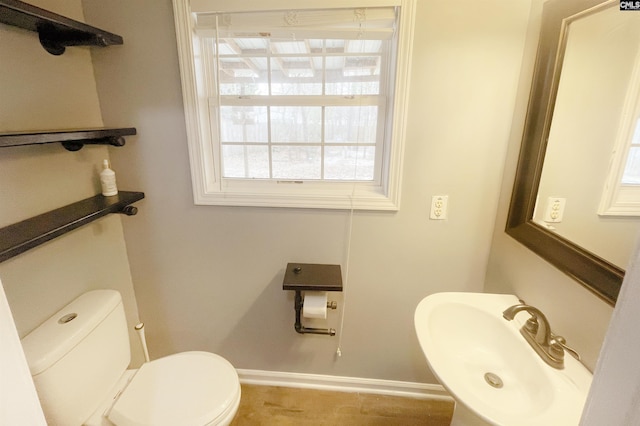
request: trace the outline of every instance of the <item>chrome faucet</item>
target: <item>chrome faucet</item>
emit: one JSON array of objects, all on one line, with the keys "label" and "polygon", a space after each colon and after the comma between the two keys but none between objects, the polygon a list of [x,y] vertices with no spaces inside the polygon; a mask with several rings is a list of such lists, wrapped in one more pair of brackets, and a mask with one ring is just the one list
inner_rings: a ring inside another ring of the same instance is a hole
[{"label": "chrome faucet", "polygon": [[502,314],[505,319],[510,321],[514,319],[516,314],[522,311],[527,311],[531,316],[526,322],[520,331],[524,338],[536,352],[546,363],[555,368],[560,369],[564,368],[564,351],[563,344],[551,332],[550,326],[546,317],[539,309],[529,305],[523,304],[517,304],[506,309]]}]

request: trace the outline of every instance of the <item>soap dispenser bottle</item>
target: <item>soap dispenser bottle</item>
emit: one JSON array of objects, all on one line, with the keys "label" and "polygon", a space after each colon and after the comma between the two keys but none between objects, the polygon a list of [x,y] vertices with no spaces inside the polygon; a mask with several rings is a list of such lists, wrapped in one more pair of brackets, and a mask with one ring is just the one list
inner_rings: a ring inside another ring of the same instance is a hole
[{"label": "soap dispenser bottle", "polygon": [[109,161],[106,158],[103,162],[103,169],[100,173],[100,179],[102,190],[102,196],[112,196],[118,193],[116,182],[115,173],[110,167]]}]

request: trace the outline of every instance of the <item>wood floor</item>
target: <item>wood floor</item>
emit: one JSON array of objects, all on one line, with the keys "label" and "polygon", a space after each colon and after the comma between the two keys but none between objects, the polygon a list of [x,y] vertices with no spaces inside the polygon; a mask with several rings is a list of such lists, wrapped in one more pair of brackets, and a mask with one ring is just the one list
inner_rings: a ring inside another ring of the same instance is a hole
[{"label": "wood floor", "polygon": [[241,401],[238,413],[230,426],[265,425],[265,426],[314,425],[346,425],[350,426],[367,425],[378,425],[382,426],[405,425],[449,426],[453,412],[453,402],[446,401],[418,399],[360,393],[336,392],[295,388],[247,385],[243,384]]}]

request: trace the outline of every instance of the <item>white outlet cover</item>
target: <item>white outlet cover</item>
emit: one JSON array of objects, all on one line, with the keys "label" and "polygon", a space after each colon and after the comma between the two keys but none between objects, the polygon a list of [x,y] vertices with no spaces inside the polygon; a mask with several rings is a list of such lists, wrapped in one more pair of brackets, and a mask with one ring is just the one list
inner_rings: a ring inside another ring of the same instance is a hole
[{"label": "white outlet cover", "polygon": [[436,195],[432,196],[430,212],[430,220],[442,220],[447,219],[448,201],[448,195]]},{"label": "white outlet cover", "polygon": [[544,222],[551,223],[558,223],[562,222],[565,208],[566,204],[566,198],[558,197],[548,197],[547,204],[545,211],[544,218]]}]

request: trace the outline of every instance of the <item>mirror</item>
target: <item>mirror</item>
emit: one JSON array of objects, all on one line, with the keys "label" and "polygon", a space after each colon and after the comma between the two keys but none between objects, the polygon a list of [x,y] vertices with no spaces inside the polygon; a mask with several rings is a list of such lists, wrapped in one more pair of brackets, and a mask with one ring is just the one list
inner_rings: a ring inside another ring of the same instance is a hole
[{"label": "mirror", "polygon": [[638,110],[638,96],[632,95],[634,68],[640,68],[640,13],[621,11],[619,0],[549,0],[544,5],[538,53],[514,186],[506,229],[507,233],[611,304],[615,303],[623,279],[625,266],[636,240],[640,226],[640,218],[631,214],[612,213],[601,206],[609,176],[614,168],[613,153],[621,151],[619,144],[625,127],[636,127],[633,119],[624,121],[629,108]]},{"label": "mirror", "polygon": [[[638,162],[626,161],[627,153],[634,154],[630,141],[640,138],[640,132],[636,132],[640,116],[640,14],[621,12],[617,2],[613,4],[608,3],[576,19],[570,19],[560,76],[533,218],[534,222],[556,233],[621,268],[625,267],[633,250],[640,225],[640,209],[632,201],[637,203],[639,186],[635,177]],[[628,202],[622,206],[622,197]],[[631,161],[635,155],[629,155]]]}]

